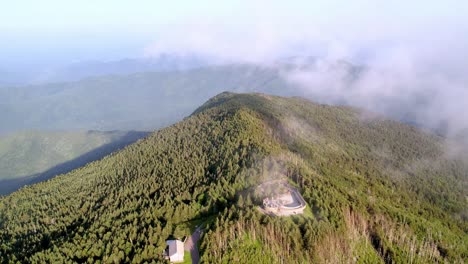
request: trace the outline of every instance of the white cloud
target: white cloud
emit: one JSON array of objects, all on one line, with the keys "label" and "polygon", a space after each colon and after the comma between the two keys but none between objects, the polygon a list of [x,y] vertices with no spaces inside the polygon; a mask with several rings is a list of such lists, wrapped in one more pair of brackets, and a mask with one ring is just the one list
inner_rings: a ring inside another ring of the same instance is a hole
[{"label": "white cloud", "polygon": [[[183,53],[196,53],[233,62],[244,62],[269,64],[279,57],[293,55],[310,55],[319,57],[316,67],[285,72],[286,78],[302,87],[301,92],[315,100],[331,103],[345,103],[402,118],[408,118],[431,127],[445,125],[448,133],[454,135],[468,130],[468,117],[463,116],[468,104],[468,82],[466,57],[468,44],[468,22],[467,5],[456,1],[439,3],[396,1],[361,1],[353,2],[323,1],[311,1],[301,8],[293,2],[255,1],[240,7],[229,19],[215,18],[193,18],[185,23],[161,28],[154,43],[146,49],[146,55],[156,55],[164,52]],[[336,67],[331,63],[341,59],[366,65],[366,71],[350,85],[348,74],[343,67]]]}]

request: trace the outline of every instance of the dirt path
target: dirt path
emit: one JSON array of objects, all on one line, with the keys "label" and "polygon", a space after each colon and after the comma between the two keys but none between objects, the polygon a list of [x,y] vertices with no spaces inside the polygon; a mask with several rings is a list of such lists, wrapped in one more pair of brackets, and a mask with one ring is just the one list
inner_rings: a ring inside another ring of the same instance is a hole
[{"label": "dirt path", "polygon": [[192,264],[198,264],[199,262],[199,254],[197,246],[197,243],[201,236],[202,231],[200,227],[197,227],[197,228],[193,234],[188,238],[187,239],[185,243],[184,250],[189,251],[190,251],[191,256],[192,260]]}]

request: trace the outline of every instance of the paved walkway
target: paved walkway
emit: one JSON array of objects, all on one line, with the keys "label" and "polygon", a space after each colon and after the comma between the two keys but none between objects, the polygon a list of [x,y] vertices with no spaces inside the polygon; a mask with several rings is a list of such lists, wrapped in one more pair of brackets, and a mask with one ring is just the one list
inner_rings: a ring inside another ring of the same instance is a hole
[{"label": "paved walkway", "polygon": [[193,234],[189,237],[187,239],[184,246],[184,250],[186,251],[190,251],[192,260],[192,264],[198,264],[199,262],[199,254],[197,246],[197,243],[201,236],[202,231],[200,227],[197,227],[197,228]]}]

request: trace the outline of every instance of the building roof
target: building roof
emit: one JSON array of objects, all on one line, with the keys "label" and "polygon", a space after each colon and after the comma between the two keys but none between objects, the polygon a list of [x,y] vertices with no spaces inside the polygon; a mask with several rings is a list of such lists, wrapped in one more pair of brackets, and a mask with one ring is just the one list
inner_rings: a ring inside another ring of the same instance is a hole
[{"label": "building roof", "polygon": [[165,242],[167,244],[169,248],[168,252],[168,256],[171,257],[175,255],[181,255],[183,258],[184,250],[184,244],[182,241],[178,240],[169,240]]}]

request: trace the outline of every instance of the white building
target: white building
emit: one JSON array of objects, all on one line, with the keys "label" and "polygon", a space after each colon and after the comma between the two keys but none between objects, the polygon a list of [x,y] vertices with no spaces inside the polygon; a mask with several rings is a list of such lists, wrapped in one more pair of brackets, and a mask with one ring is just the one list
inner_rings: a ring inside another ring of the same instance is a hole
[{"label": "white building", "polygon": [[168,247],[167,252],[167,258],[173,263],[179,262],[183,262],[184,258],[184,244],[182,241],[178,240],[167,240],[166,243]]}]

